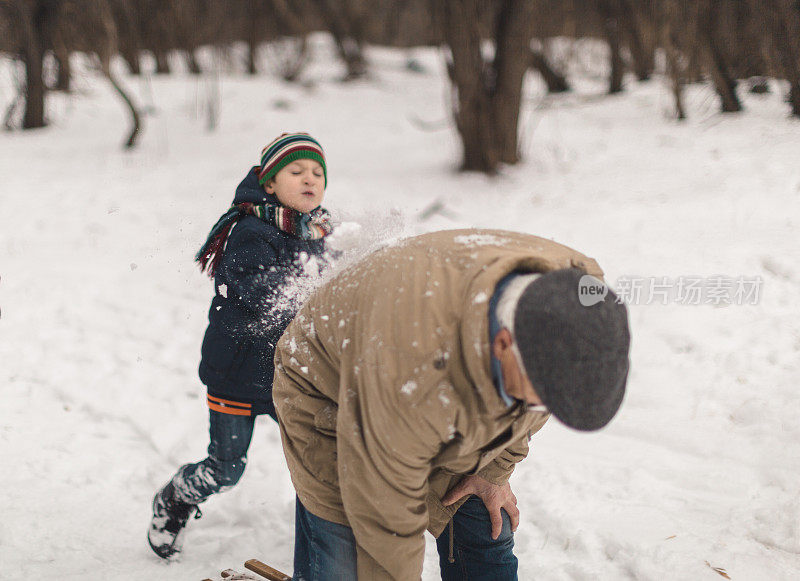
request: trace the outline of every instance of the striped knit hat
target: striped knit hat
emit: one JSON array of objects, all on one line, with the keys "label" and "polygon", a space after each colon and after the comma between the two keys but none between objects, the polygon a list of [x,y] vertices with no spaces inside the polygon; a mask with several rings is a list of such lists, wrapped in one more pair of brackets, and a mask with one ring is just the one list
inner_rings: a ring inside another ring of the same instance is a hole
[{"label": "striped knit hat", "polygon": [[283,133],[266,147],[262,151],[259,173],[259,183],[263,185],[284,167],[290,163],[299,159],[311,159],[321,164],[325,179],[325,186],[327,186],[327,177],[326,166],[323,149],[320,144],[307,133],[300,132],[296,133]]}]

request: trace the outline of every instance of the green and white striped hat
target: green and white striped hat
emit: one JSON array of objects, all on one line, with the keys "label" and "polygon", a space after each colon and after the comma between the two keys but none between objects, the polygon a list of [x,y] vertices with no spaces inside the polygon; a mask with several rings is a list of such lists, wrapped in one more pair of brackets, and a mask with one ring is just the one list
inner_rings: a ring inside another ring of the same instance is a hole
[{"label": "green and white striped hat", "polygon": [[325,186],[327,186],[327,174],[324,153],[321,145],[307,133],[299,132],[297,133],[283,133],[262,150],[261,161],[259,173],[259,183],[263,185],[284,167],[288,164],[299,159],[311,159],[321,164],[325,179]]}]

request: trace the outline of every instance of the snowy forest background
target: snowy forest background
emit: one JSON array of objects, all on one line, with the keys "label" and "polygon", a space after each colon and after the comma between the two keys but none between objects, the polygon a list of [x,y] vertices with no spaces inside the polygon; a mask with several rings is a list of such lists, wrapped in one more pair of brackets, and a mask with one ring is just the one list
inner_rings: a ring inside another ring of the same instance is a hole
[{"label": "snowy forest background", "polygon": [[[0,561],[4,579],[204,579],[253,557],[291,572],[294,496],[274,423],[260,418],[243,480],[234,490],[207,502],[203,519],[191,523],[182,560],[162,563],[145,544],[152,496],[179,464],[204,457],[208,415],[196,370],[212,287],[193,262],[194,254],[264,145],[282,131],[310,131],[327,149],[329,184],[325,203],[340,224],[332,243],[353,258],[403,237],[437,229],[484,227],[512,229],[555,239],[597,259],[612,285],[629,297],[633,343],[629,391],[619,416],[599,434],[578,434],[552,421],[533,439],[531,454],[511,478],[523,517],[516,538],[521,580],[796,579],[800,570],[800,428],[797,422],[800,342],[798,224],[800,209],[800,7],[794,0],[698,1],[577,0],[559,3],[518,0],[329,0],[220,2],[192,0],[0,0],[0,285]],[[429,540],[423,579],[439,578],[434,544]],[[700,281],[700,295],[681,294],[688,280]],[[743,281],[756,293],[735,294]]]}]

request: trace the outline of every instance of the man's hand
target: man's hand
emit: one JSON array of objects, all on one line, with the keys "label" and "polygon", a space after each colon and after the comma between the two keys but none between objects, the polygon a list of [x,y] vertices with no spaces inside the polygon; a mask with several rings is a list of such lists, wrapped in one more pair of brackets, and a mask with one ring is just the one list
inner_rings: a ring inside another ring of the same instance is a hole
[{"label": "man's hand", "polygon": [[517,507],[517,500],[508,482],[500,486],[493,484],[478,475],[469,475],[463,479],[444,496],[441,503],[446,506],[453,504],[462,497],[473,494],[481,498],[489,513],[492,526],[492,538],[497,539],[502,529],[502,521],[501,508],[507,512],[510,518],[512,531],[516,531],[519,521],[519,511]]}]

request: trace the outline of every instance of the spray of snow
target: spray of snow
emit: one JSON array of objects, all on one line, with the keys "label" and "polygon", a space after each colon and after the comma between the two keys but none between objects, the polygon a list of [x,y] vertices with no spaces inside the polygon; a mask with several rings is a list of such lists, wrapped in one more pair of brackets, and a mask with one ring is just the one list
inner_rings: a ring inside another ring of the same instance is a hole
[{"label": "spray of snow", "polygon": [[509,243],[509,239],[489,234],[474,234],[470,235],[461,235],[454,238],[455,243],[474,246],[502,246]]}]

